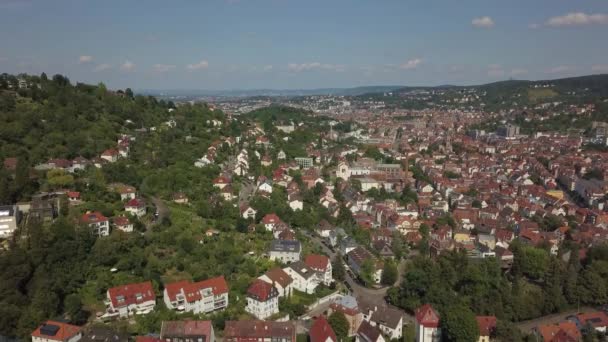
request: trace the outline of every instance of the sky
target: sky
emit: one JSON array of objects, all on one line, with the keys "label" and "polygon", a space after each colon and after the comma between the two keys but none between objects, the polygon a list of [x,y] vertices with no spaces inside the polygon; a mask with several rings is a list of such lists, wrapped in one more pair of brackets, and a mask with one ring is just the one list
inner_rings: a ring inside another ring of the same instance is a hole
[{"label": "sky", "polygon": [[0,72],[64,74],[74,81],[93,83],[104,82],[109,88],[226,90],[233,89],[301,89],[379,85],[411,85],[478,84],[508,79],[548,79],[608,72],[608,0],[276,0],[147,0],[143,1],[111,0],[0,0]]}]

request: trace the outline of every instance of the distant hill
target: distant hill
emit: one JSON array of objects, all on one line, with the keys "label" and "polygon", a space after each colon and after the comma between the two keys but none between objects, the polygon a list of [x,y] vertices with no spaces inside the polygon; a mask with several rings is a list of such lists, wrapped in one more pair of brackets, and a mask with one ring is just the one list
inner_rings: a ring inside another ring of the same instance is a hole
[{"label": "distant hill", "polygon": [[297,89],[293,90],[285,89],[263,89],[241,90],[181,90],[177,89],[169,90],[152,90],[146,89],[138,90],[137,93],[161,97],[204,97],[208,96],[221,97],[290,97],[304,96],[323,95],[348,96],[356,96],[371,93],[378,93],[391,92],[398,89],[403,88],[403,86],[396,85],[392,86],[366,86],[350,88],[330,88],[308,89]]}]

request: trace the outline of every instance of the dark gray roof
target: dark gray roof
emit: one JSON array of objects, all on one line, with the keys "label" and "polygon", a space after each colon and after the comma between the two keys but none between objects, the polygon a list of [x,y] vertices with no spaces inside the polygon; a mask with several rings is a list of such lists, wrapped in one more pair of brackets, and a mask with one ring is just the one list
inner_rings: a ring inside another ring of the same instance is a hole
[{"label": "dark gray roof", "polygon": [[270,247],[270,251],[277,252],[288,252],[299,253],[301,250],[301,245],[299,241],[289,240],[273,240]]},{"label": "dark gray roof", "polygon": [[298,262],[290,263],[289,268],[293,270],[305,279],[308,279],[314,277],[316,272],[308,267],[305,263],[301,261],[296,261]]},{"label": "dark gray roof", "polygon": [[378,308],[378,310],[373,313],[371,317],[371,321],[375,322],[381,325],[387,326],[392,329],[396,329],[401,320],[403,316],[403,312],[395,308],[390,307],[386,306],[387,307],[382,307]]}]

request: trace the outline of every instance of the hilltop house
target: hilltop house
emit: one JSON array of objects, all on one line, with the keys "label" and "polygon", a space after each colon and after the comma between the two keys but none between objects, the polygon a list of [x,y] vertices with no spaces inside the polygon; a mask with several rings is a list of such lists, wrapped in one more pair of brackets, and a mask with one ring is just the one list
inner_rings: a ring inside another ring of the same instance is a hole
[{"label": "hilltop house", "polygon": [[259,319],[265,319],[279,312],[278,302],[279,294],[277,289],[271,284],[257,278],[249,287],[247,291],[247,305],[245,309],[248,312]]},{"label": "hilltop house", "polygon": [[221,310],[228,307],[228,286],[223,276],[198,282],[180,281],[166,285],[163,294],[163,299],[167,308],[179,311],[192,312],[195,314],[212,312],[217,310]]},{"label": "hilltop house", "polygon": [[111,288],[107,290],[107,313],[101,318],[113,318],[118,317],[122,318],[140,314],[146,314],[154,310],[156,303],[156,297],[151,281],[146,282],[123,285]]}]

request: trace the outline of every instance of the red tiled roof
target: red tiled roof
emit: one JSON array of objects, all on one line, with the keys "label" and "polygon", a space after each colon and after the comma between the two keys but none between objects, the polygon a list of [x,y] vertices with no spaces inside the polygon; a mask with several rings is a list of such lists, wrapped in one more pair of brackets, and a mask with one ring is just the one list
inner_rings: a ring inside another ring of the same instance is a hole
[{"label": "red tiled roof", "polygon": [[315,320],[312,325],[309,332],[310,342],[325,342],[329,339],[332,341],[336,342],[337,340],[335,333],[324,316],[321,316]]},{"label": "red tiled roof", "polygon": [[[155,295],[151,281],[146,281],[148,282],[137,283],[119,286],[108,289],[108,295],[114,308],[135,304],[139,304],[148,301],[155,300]],[[119,301],[120,297],[124,300]]]},{"label": "red tiled roof", "polygon": [[67,194],[68,198],[80,198],[80,192],[74,191],[69,191]]},{"label": "red tiled roof", "polygon": [[492,333],[496,328],[497,320],[495,316],[477,316],[476,319],[478,324],[480,335],[481,336],[490,336]]},{"label": "red tiled roof", "polygon": [[123,226],[128,225],[130,224],[130,220],[127,217],[123,216],[118,216],[120,217],[115,217],[113,220],[114,224],[118,226]]},{"label": "red tiled roof", "polygon": [[93,212],[91,212],[83,214],[82,218],[81,216],[81,221],[88,224],[95,223],[103,222],[109,220],[104,215],[97,211]]},{"label": "red tiled roof", "polygon": [[560,342],[579,341],[581,338],[581,334],[576,325],[576,324],[570,321],[566,321],[558,324],[542,325],[537,328],[542,337],[544,342]]},{"label": "red tiled roof", "polygon": [[272,213],[271,214],[267,214],[263,217],[262,222],[264,224],[275,224],[281,221],[281,220],[276,214]]},{"label": "red tiled roof", "polygon": [[248,296],[252,297],[259,301],[266,301],[277,296],[278,296],[278,292],[274,286],[270,284],[259,279],[255,279],[249,287],[247,291]]},{"label": "red tiled roof", "polygon": [[200,291],[204,289],[210,288],[214,296],[217,296],[228,292],[228,286],[223,276],[221,276],[193,283],[188,281],[183,281],[167,284],[165,287],[170,300],[175,302],[177,293],[178,295],[183,289],[186,299],[186,301],[191,303],[202,299]]},{"label": "red tiled roof", "polygon": [[425,327],[439,327],[439,317],[435,310],[434,310],[430,304],[426,304],[416,310],[415,315],[416,319],[418,323]]},{"label": "red tiled roof", "polygon": [[120,153],[115,149],[107,149],[109,150],[105,150],[102,154],[102,156],[116,156]]},{"label": "red tiled roof", "polygon": [[324,272],[326,271],[328,267],[330,262],[328,257],[322,255],[312,254],[307,256],[306,255],[305,261],[304,261],[307,266],[312,269],[319,272]]},{"label": "red tiled roof", "polygon": [[608,327],[608,316],[605,312],[597,311],[598,312],[581,313],[576,316],[582,325],[591,324],[595,328]]},{"label": "red tiled roof", "polygon": [[[38,327],[31,335],[33,337],[37,337],[52,340],[61,341],[65,341],[77,335],[81,331],[81,327],[60,322],[52,321],[49,320],[44,324]],[[58,328],[57,332],[52,336],[47,335],[41,332],[42,328],[50,325],[54,326]]]},{"label": "red tiled roof", "polygon": [[125,207],[129,207],[138,208],[145,206],[144,202],[141,200],[136,198],[132,198],[134,199],[129,200],[125,206]]}]

